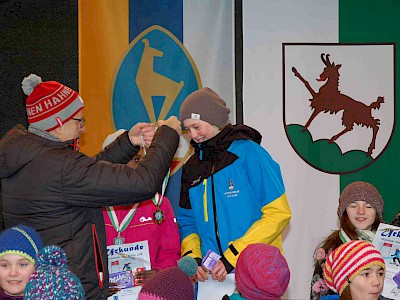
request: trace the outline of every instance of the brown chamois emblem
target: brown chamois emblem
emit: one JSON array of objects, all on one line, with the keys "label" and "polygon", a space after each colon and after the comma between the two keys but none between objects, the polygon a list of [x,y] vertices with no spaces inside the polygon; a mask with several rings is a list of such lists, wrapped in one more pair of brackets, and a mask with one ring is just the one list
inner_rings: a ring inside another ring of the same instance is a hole
[{"label": "brown chamois emblem", "polygon": [[381,104],[384,103],[384,97],[379,96],[376,101],[372,103],[368,106],[340,92],[339,87],[339,70],[341,64],[336,65],[329,60],[329,54],[321,53],[321,59],[325,66],[323,71],[317,81],[326,83],[320,87],[319,92],[315,92],[310,85],[293,66],[292,69],[293,73],[306,87],[312,96],[310,105],[313,111],[310,117],[301,132],[305,132],[315,117],[321,112],[333,114],[343,110],[342,125],[346,128],[329,139],[329,143],[332,143],[345,133],[353,129],[354,124],[368,127],[372,127],[373,133],[372,139],[368,149],[367,155],[370,156],[375,148],[375,142],[381,120],[373,118],[372,113],[372,109],[379,109]]}]

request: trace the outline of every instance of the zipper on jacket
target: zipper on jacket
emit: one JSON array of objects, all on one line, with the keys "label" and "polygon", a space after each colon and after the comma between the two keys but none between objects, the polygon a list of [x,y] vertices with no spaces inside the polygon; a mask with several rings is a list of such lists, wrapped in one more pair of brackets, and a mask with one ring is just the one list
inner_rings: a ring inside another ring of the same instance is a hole
[{"label": "zipper on jacket", "polygon": [[203,201],[204,217],[204,221],[207,222],[208,222],[208,216],[207,199],[207,179],[204,179],[203,182],[203,186],[204,190],[203,195]]},{"label": "zipper on jacket", "polygon": [[214,161],[212,164],[211,180],[212,186],[212,198],[214,214],[215,233],[216,237],[217,244],[220,252],[220,255],[223,255],[223,253],[219,235],[218,224],[218,220],[216,208],[215,190],[214,187],[214,176],[213,178],[215,168]]},{"label": "zipper on jacket", "polygon": [[96,228],[94,224],[92,224],[92,232],[93,242],[95,261],[95,266],[100,288],[103,289],[104,287],[104,268],[103,261],[101,255],[101,250],[100,245],[98,239]]}]

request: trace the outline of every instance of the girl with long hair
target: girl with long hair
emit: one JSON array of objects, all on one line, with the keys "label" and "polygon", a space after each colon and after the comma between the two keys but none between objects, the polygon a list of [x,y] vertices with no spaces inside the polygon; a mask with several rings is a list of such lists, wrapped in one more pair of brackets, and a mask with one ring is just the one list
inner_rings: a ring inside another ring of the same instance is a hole
[{"label": "girl with long hair", "polygon": [[319,300],[321,296],[331,295],[335,294],[327,286],[323,277],[323,267],[326,259],[332,251],[344,243],[354,240],[362,240],[372,242],[373,238],[378,227],[382,220],[384,202],[382,197],[376,188],[372,185],[366,182],[361,181],[357,181],[349,184],[342,192],[339,198],[339,204],[337,213],[339,218],[340,225],[340,229],[333,231],[316,249],[314,255],[314,271],[311,285],[310,300]]}]

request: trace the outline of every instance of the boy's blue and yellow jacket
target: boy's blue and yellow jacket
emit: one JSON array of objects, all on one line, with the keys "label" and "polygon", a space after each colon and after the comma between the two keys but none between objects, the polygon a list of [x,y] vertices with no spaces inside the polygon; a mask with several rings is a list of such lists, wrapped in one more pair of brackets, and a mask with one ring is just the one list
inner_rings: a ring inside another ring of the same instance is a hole
[{"label": "boy's blue and yellow jacket", "polygon": [[281,233],[288,224],[291,216],[290,208],[286,196],[279,165],[273,160],[266,150],[260,146],[261,136],[256,130],[244,125],[233,125],[229,124],[215,137],[200,144],[190,141],[195,150],[194,155],[187,161],[183,168],[181,194],[180,202],[177,216],[181,235],[181,249],[182,255],[187,255],[197,258],[202,258],[209,249],[221,255],[231,266],[235,267],[239,255],[249,244],[258,243],[265,243],[276,246],[282,250],[282,238]]}]

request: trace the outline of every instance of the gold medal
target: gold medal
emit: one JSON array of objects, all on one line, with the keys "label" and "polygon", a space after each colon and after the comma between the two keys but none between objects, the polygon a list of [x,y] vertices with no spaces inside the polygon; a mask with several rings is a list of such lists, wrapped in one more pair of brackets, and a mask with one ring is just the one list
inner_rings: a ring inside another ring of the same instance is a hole
[{"label": "gold medal", "polygon": [[154,221],[156,224],[160,224],[164,221],[165,217],[165,212],[162,210],[157,206],[157,208],[155,212],[153,213],[154,219]]}]

